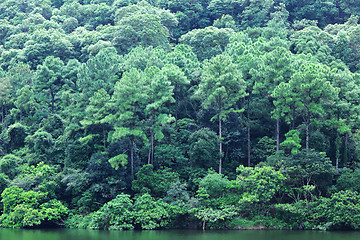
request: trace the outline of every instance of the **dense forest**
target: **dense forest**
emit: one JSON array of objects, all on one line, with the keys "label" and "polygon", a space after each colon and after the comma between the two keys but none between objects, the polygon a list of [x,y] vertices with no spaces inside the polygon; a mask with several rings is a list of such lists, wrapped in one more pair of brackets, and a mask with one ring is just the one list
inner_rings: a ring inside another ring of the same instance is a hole
[{"label": "dense forest", "polygon": [[0,0],[0,92],[1,114],[0,155],[0,226],[17,228],[62,226],[73,228],[121,230],[136,229],[202,228],[206,229],[229,228],[319,229],[323,230],[360,229],[360,51],[360,2],[356,0],[153,0],[146,1],[128,0]]}]

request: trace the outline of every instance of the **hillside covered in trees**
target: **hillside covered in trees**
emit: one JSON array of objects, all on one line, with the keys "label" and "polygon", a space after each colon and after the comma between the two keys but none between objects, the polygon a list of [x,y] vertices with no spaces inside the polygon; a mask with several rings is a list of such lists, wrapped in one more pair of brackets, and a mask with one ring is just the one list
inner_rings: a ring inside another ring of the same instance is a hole
[{"label": "hillside covered in trees", "polygon": [[360,61],[360,2],[356,0],[163,0],[0,0],[0,94],[1,116],[0,153],[0,227],[46,227],[63,226],[74,228],[121,230],[129,229],[208,228],[244,228],[262,226],[279,229],[319,229],[323,230],[360,229]]}]

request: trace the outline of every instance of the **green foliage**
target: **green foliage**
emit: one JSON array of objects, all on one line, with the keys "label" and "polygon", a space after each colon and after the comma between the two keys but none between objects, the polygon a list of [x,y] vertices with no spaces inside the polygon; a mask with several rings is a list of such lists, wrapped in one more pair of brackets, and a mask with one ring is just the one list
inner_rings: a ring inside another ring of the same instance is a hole
[{"label": "green foliage", "polygon": [[280,215],[288,224],[294,228],[296,228],[326,230],[347,229],[358,229],[360,225],[358,217],[360,208],[359,203],[359,197],[357,192],[353,192],[348,190],[349,191],[341,191],[334,194],[329,198],[320,197],[314,201],[310,202],[303,200],[293,204],[279,204],[275,207],[280,211]]},{"label": "green foliage", "polygon": [[20,164],[22,164],[23,160],[20,158],[12,154],[7,154],[0,159],[0,173],[1,173],[5,174],[8,178],[12,179],[18,174],[19,170],[18,167],[19,169]]},{"label": "green foliage", "polygon": [[286,140],[279,145],[293,154],[296,154],[300,152],[301,144],[300,145],[301,140],[299,136],[299,132],[296,130],[292,130],[285,134]]},{"label": "green foliage", "polygon": [[0,217],[0,224],[4,227],[11,227],[15,228],[30,227],[43,224],[48,223],[56,224],[65,217],[68,213],[68,209],[59,201],[55,199],[48,200],[47,193],[42,192],[28,191],[24,191],[23,189],[16,186],[11,186],[13,187],[6,188],[1,195],[4,210],[2,215]]},{"label": "green foliage", "polygon": [[290,186],[294,188],[287,194],[296,201],[303,197],[307,198],[306,193],[303,193],[302,186],[314,185],[320,193],[326,193],[331,185],[335,170],[331,163],[331,161],[326,157],[325,153],[320,153],[313,150],[302,150],[297,154],[286,156],[281,152],[268,158],[268,163],[272,166],[282,169],[284,173],[287,177],[287,186]]},{"label": "green foliage", "polygon": [[168,210],[168,204],[167,204],[161,200],[156,201],[148,194],[144,194],[139,196],[135,199],[134,206],[134,216],[135,222],[134,220],[135,225],[145,230],[151,230],[166,227],[169,223],[169,218],[170,216]]},{"label": "green foliage", "polygon": [[218,152],[217,148],[218,146],[218,138],[216,135],[216,133],[206,128],[204,128],[192,133],[189,137],[190,148],[189,151],[190,160],[193,166],[207,169],[208,168],[215,168],[217,160]]},{"label": "green foliage", "polygon": [[191,31],[184,35],[180,39],[180,43],[186,44],[192,47],[194,52],[200,60],[209,59],[213,56],[215,56],[222,53],[229,42],[230,36],[234,33],[233,29],[229,28],[224,28],[209,27],[202,29],[196,29]]},{"label": "green foliage", "polygon": [[247,207],[253,204],[269,204],[279,192],[283,189],[286,178],[280,171],[276,171],[274,168],[266,166],[252,168],[248,167],[240,166],[237,169],[238,176],[235,182],[235,187],[238,188],[242,196],[239,202],[239,204]]},{"label": "green foliage", "polygon": [[129,195],[124,194],[120,194],[114,199],[109,202],[104,204],[99,210],[91,215],[91,220],[87,228],[92,229],[120,230],[130,229],[134,229],[133,222],[134,218],[133,205]]},{"label": "green foliage", "polygon": [[[359,229],[358,218],[359,167],[360,147],[359,117],[360,113],[360,43],[359,4],[353,0],[310,0],[306,1],[284,0],[154,0],[150,1],[130,0],[1,0],[0,8],[0,191],[3,191],[0,224],[5,227],[55,227],[71,212],[66,223],[67,227],[90,229],[152,229],[198,227],[208,228],[259,227],[318,229]],[[252,168],[236,167],[246,162],[257,167]]]},{"label": "green foliage", "polygon": [[144,166],[136,173],[136,179],[132,183],[132,190],[136,193],[149,193],[156,197],[164,197],[172,184],[178,181],[178,174],[174,172],[167,168],[160,169],[156,171],[153,170],[153,166],[150,164]]}]

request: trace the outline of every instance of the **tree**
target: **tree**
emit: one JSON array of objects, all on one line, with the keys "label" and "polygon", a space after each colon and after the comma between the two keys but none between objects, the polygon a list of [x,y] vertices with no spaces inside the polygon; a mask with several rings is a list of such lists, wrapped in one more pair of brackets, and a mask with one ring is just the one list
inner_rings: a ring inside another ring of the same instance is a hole
[{"label": "tree", "polygon": [[109,105],[108,104],[110,100],[110,97],[108,93],[102,88],[101,89],[94,93],[94,94],[89,100],[89,104],[86,108],[86,114],[85,119],[80,122],[85,128],[88,127],[95,125],[100,125],[102,129],[102,134],[103,147],[104,151],[106,148],[107,136],[106,131],[107,125],[106,118],[110,113]]},{"label": "tree", "polygon": [[218,157],[217,145],[220,143],[217,135],[216,137],[216,133],[207,128],[203,128],[192,133],[189,137],[189,145],[190,143],[189,154],[190,160],[193,166],[206,169],[213,167],[215,168]]},{"label": "tree", "polygon": [[184,91],[183,89],[187,87],[190,83],[190,82],[186,77],[182,70],[177,66],[172,64],[166,64],[161,70],[164,74],[167,79],[171,84],[174,88],[173,92],[175,103],[175,128],[177,129],[178,114],[179,96]]},{"label": "tree", "polygon": [[[60,90],[63,84],[62,70],[64,66],[63,61],[59,58],[51,56],[47,56],[43,64],[38,66],[36,72],[35,89],[39,92],[43,91],[44,96],[48,95],[50,98],[49,104],[51,109],[51,113],[54,114],[56,105],[55,107],[56,96]],[[44,99],[43,101],[48,102]]]},{"label": "tree", "polygon": [[302,116],[306,126],[306,139],[305,141],[306,149],[309,149],[309,128],[312,116],[323,114],[325,105],[331,105],[332,100],[336,99],[338,93],[328,80],[328,69],[324,65],[309,63],[304,63],[293,75],[288,83],[281,83],[274,91],[276,96],[287,96],[293,101],[294,105],[299,111],[303,112]]},{"label": "tree", "polygon": [[136,145],[136,137],[146,141],[146,136],[140,122],[143,119],[139,116],[143,113],[145,107],[147,95],[146,94],[146,85],[143,72],[139,72],[137,69],[133,68],[123,74],[122,78],[116,83],[113,95],[111,101],[111,107],[115,110],[115,114],[109,115],[108,120],[109,122],[113,122],[115,130],[112,136],[113,141],[125,137],[129,137],[130,143],[130,155],[131,173],[132,179],[134,176],[134,157]]},{"label": "tree", "polygon": [[68,213],[68,208],[64,206],[61,202],[55,199],[47,200],[47,193],[41,192],[30,191],[26,191],[21,188],[17,186],[12,186],[5,189],[1,195],[4,208],[4,211],[2,215],[0,224],[4,227],[14,227],[19,228],[28,227],[32,227],[40,225],[44,223],[56,224],[60,222]]},{"label": "tree", "polygon": [[6,115],[6,101],[7,101],[9,96],[8,96],[10,92],[12,87],[10,82],[9,79],[10,78],[7,78],[1,68],[0,69],[0,93],[1,109],[2,121],[1,121],[3,129],[5,129],[7,128]]},{"label": "tree", "polygon": [[174,119],[171,115],[167,113],[165,106],[167,103],[171,103],[175,101],[173,97],[173,87],[171,83],[157,67],[150,67],[145,69],[144,74],[146,87],[145,92],[146,96],[146,100],[145,113],[150,123],[150,142],[148,158],[148,164],[153,164],[154,160],[154,140],[159,140],[163,138],[162,127],[170,122],[174,120]]},{"label": "tree", "polygon": [[113,40],[115,46],[119,48],[120,52],[125,53],[131,49],[139,45],[146,46],[160,46],[168,49],[169,38],[171,37],[171,29],[177,25],[177,20],[173,14],[168,11],[151,6],[147,1],[140,1],[139,3],[123,7],[117,10],[115,14],[116,33]]},{"label": "tree", "polygon": [[184,44],[190,45],[193,49],[194,53],[198,56],[199,60],[201,61],[205,59],[208,59],[224,52],[225,48],[229,42],[229,39],[232,34],[234,34],[234,30],[229,28],[220,28],[212,27],[207,27],[203,29],[196,29],[189,32],[182,36],[179,41]]},{"label": "tree", "polygon": [[87,98],[91,97],[94,93],[102,88],[109,94],[112,94],[116,82],[119,78],[120,72],[120,67],[121,57],[117,53],[116,49],[112,47],[108,47],[100,50],[98,54],[91,58],[84,64],[82,66],[79,72],[77,84],[84,95]]},{"label": "tree", "polygon": [[225,55],[218,55],[209,61],[205,61],[203,68],[203,75],[196,94],[202,99],[202,104],[204,108],[215,107],[217,108],[217,114],[212,119],[212,121],[218,120],[219,132],[219,174],[222,170],[222,121],[226,118],[227,114],[238,110],[234,109],[234,106],[240,98],[245,97],[245,83],[239,70],[238,72],[237,66],[232,62],[230,57]]}]

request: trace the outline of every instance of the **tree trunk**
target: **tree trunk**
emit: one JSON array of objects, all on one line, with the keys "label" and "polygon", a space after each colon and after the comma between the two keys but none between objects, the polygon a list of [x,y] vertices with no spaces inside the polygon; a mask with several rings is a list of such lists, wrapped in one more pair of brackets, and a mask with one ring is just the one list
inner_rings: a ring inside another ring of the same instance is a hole
[{"label": "tree trunk", "polygon": [[178,114],[178,98],[177,89],[177,85],[175,85],[174,93],[175,95],[175,130],[177,131]]},{"label": "tree trunk", "polygon": [[278,119],[276,119],[276,150],[278,153],[280,144],[279,140],[280,141],[279,137],[280,133],[280,125],[279,127],[280,123],[279,125],[280,120]]},{"label": "tree trunk", "polygon": [[102,125],[103,129],[103,138],[104,152],[106,149],[106,135],[104,123],[103,125],[102,123],[103,127]]},{"label": "tree trunk", "polygon": [[151,129],[150,144],[148,158],[148,164],[153,164],[154,152],[154,112],[152,112]]},{"label": "tree trunk", "polygon": [[8,126],[7,125],[7,106],[5,102],[4,111],[4,124],[6,130]]},{"label": "tree trunk", "polygon": [[307,110],[306,125],[306,150],[310,149],[309,148],[309,132],[310,118],[310,114],[309,110]]},{"label": "tree trunk", "polygon": [[205,217],[203,221],[203,225],[202,228],[204,232],[205,230],[205,222],[206,224]]},{"label": "tree trunk", "polygon": [[295,106],[290,107],[292,108],[292,117],[291,121],[290,130],[294,130],[295,128]]},{"label": "tree trunk", "polygon": [[134,145],[134,140],[132,136],[130,139],[130,156],[131,172],[131,180],[135,179],[134,178],[134,147],[135,143]]},{"label": "tree trunk", "polygon": [[22,122],[22,112],[23,112],[21,107],[19,108],[20,112],[20,122]]},{"label": "tree trunk", "polygon": [[218,115],[219,119],[219,174],[221,174],[222,170],[222,129],[221,112],[222,112],[221,105],[221,97],[220,99],[219,116]]},{"label": "tree trunk", "polygon": [[4,107],[3,100],[1,100],[1,111],[2,119],[1,124],[2,122],[2,126],[4,129]]},{"label": "tree trunk", "polygon": [[252,96],[249,96],[248,101],[247,118],[247,139],[248,155],[248,167],[250,167],[251,163],[251,136],[250,129],[251,131],[250,126],[250,97]]},{"label": "tree trunk", "polygon": [[348,159],[349,141],[349,135],[346,131],[345,136],[345,142],[344,157],[344,164],[347,163]]},{"label": "tree trunk", "polygon": [[51,113],[54,114],[54,110],[55,98],[54,94],[52,90],[53,89],[50,89],[51,99]]}]

